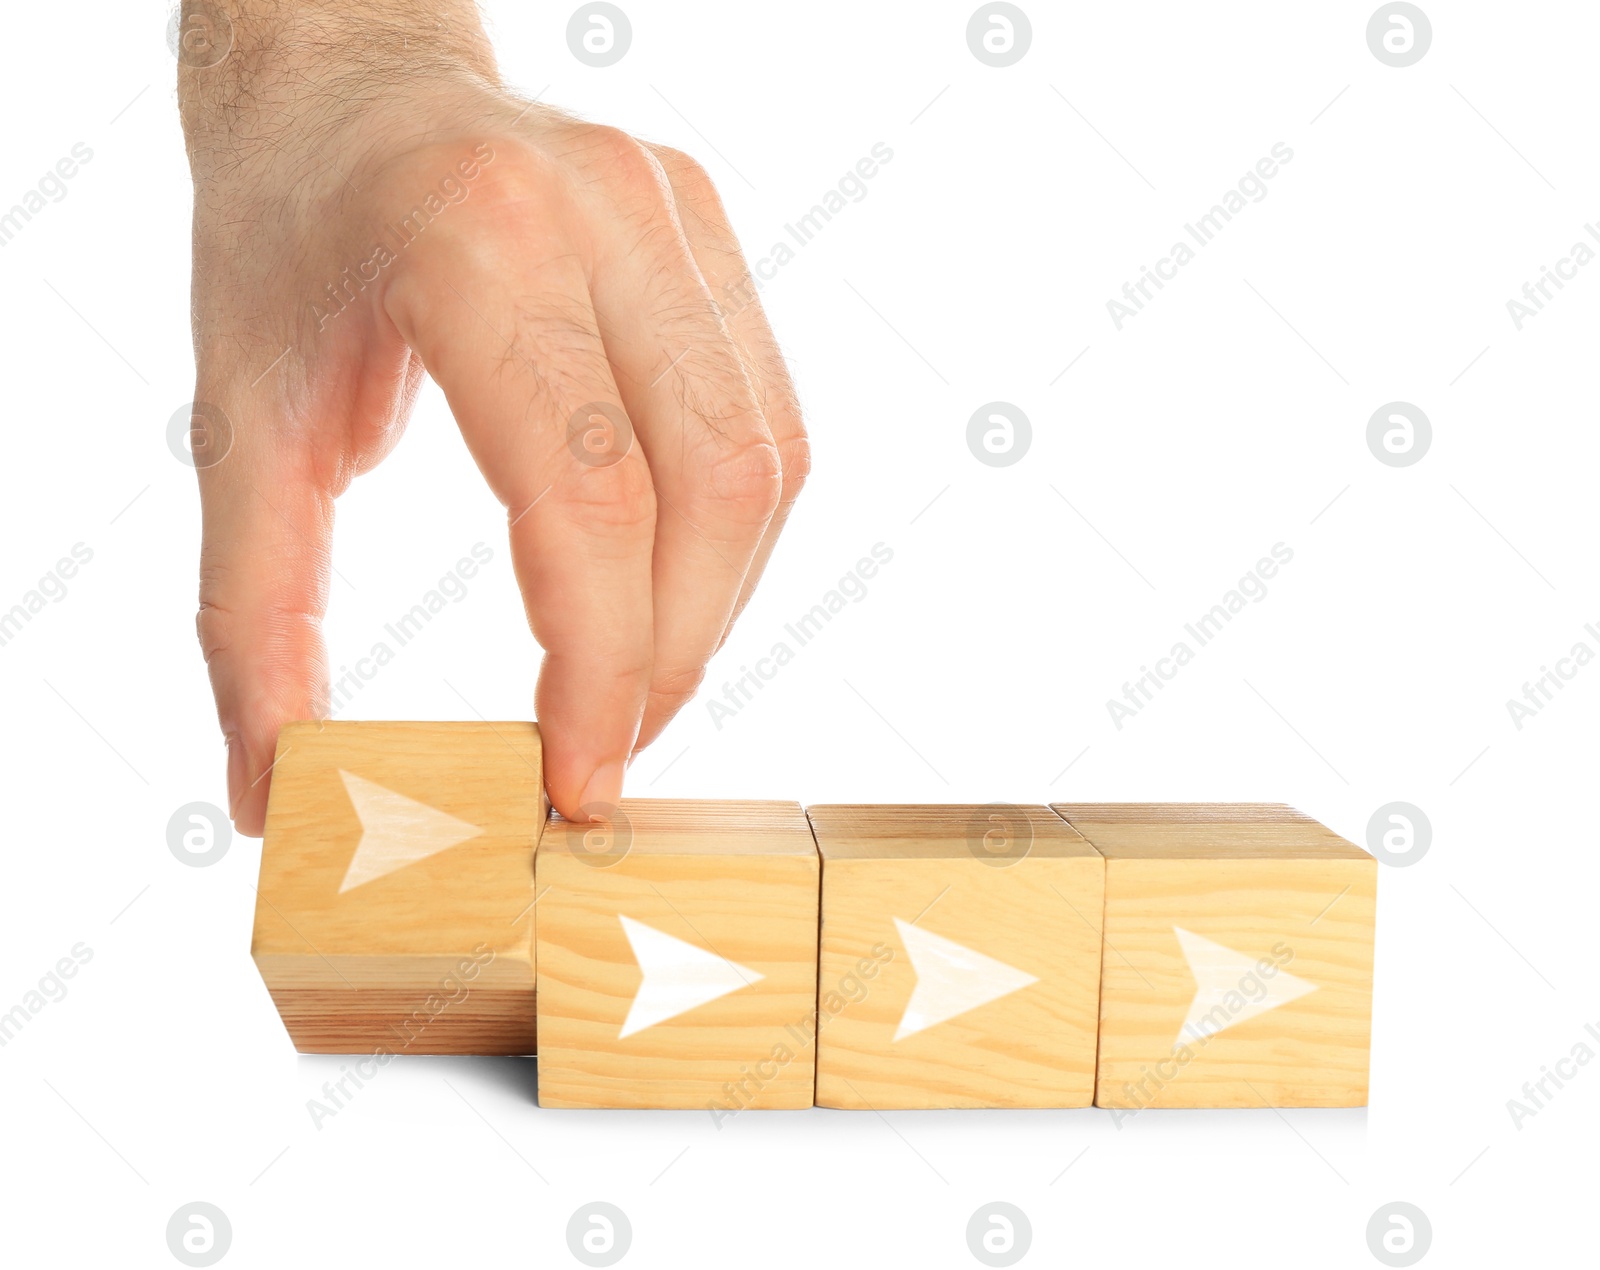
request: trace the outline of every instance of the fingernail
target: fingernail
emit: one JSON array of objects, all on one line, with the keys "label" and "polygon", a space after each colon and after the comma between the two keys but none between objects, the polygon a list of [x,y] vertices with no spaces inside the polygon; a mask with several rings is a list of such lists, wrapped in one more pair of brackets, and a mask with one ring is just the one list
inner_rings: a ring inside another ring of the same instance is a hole
[{"label": "fingernail", "polygon": [[585,787],[580,806],[587,807],[594,805],[614,810],[620,802],[626,763],[619,760],[600,765]]},{"label": "fingernail", "polygon": [[236,815],[240,803],[246,791],[248,759],[244,746],[236,735],[230,735],[226,738],[228,751],[227,770],[227,781],[230,819]]}]

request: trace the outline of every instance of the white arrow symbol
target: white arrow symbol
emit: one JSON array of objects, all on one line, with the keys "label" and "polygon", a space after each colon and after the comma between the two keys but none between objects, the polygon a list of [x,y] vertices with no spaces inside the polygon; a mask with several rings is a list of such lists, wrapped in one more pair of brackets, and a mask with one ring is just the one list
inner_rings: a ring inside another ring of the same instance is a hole
[{"label": "white arrow symbol", "polygon": [[763,979],[763,975],[621,914],[620,921],[643,976],[619,1035],[619,1040]]},{"label": "white arrow symbol", "polygon": [[363,831],[339,890],[340,894],[483,834],[483,829],[341,769],[340,774]]},{"label": "white arrow symbol", "polygon": [[930,933],[897,918],[893,919],[913,965],[917,980],[893,1040],[897,1041],[1036,982],[1038,978],[941,936]]},{"label": "white arrow symbol", "polygon": [[1181,928],[1173,927],[1196,983],[1196,992],[1173,1048],[1177,1048],[1189,1041],[1203,1041],[1225,1029],[1316,991],[1317,985],[1279,969],[1270,977],[1261,972],[1258,960]]}]

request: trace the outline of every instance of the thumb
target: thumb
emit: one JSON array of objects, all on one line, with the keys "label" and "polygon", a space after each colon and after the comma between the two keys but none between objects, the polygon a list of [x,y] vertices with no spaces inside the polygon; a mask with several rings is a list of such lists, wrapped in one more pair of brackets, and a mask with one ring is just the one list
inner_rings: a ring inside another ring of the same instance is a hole
[{"label": "thumb", "polygon": [[233,452],[200,472],[203,526],[197,631],[210,676],[220,725],[228,747],[227,776],[230,813],[240,834],[259,837],[262,833],[278,731],[286,721],[324,717],[327,707],[327,658],[320,628],[329,595],[333,501],[331,493],[278,456]]}]

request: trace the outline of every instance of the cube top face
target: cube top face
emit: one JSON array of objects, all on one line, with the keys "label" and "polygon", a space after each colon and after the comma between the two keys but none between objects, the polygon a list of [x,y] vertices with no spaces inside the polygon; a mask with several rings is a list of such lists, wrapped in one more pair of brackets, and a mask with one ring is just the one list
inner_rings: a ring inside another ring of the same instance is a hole
[{"label": "cube top face", "polygon": [[1367,853],[1294,808],[1279,804],[1123,804],[1052,804],[1052,809],[1075,827],[1108,859],[1315,858],[1371,859]]},{"label": "cube top face", "polygon": [[1097,1105],[1130,1110],[1171,1107],[1353,1106],[1366,1103],[1377,861],[1322,826],[1286,808],[1232,807],[1093,808],[1057,806],[1107,857]]},{"label": "cube top face", "polygon": [[823,859],[817,1104],[838,1108],[1065,1107],[1089,1105],[1094,1088],[1104,860],[1045,807],[994,806],[816,807],[808,809]]},{"label": "cube top face", "polygon": [[945,859],[966,855],[990,863],[1004,863],[1029,855],[1091,858],[1099,855],[1080,833],[1042,805],[998,804],[903,805],[820,805],[806,808],[823,859]]},{"label": "cube top face", "polygon": [[337,988],[392,983],[399,966],[431,967],[483,948],[497,955],[483,974],[531,980],[532,857],[545,817],[540,738],[533,723],[397,722],[327,722],[290,723],[280,735],[265,828],[252,952],[271,984],[285,976]]},{"label": "cube top face", "polygon": [[536,856],[539,1102],[546,1107],[665,1107],[709,1110],[719,1118],[747,1108],[803,1108],[813,1105],[819,862],[807,820],[797,803],[623,800],[617,818],[590,842],[596,827],[553,822]]},{"label": "cube top face", "polygon": [[798,802],[770,800],[729,800],[623,799],[611,823],[578,825],[553,813],[549,828],[552,849],[564,848],[602,866],[626,854],[673,856],[688,855],[763,855],[815,857],[815,849],[806,815]]}]

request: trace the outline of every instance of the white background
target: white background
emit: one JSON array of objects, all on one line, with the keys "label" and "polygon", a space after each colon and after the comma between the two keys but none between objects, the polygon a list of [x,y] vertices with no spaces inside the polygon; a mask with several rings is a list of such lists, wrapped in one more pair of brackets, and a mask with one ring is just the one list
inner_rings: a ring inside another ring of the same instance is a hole
[{"label": "white background", "polygon": [[[1013,68],[982,66],[965,45],[970,4],[656,4],[628,0],[633,48],[610,69],[581,66],[565,45],[568,6],[489,4],[504,73],[529,93],[697,154],[710,168],[753,260],[880,141],[895,157],[762,294],[807,408],[816,471],[757,597],[709,674],[717,692],[880,541],[895,553],[868,591],[720,730],[697,701],[633,768],[630,794],[843,800],[1283,799],[1363,844],[1373,810],[1398,798],[1426,811],[1434,845],[1414,867],[1381,869],[1370,1110],[1149,1114],[1117,1130],[1106,1112],[744,1115],[718,1133],[705,1115],[540,1112],[529,1061],[400,1059],[318,1130],[305,1109],[342,1060],[295,1056],[246,953],[260,844],[240,838],[208,869],[174,859],[165,826],[180,804],[225,801],[224,757],[194,632],[198,512],[194,475],[167,452],[166,421],[194,392],[187,318],[189,198],[162,3],[10,6],[0,76],[0,206],[10,206],[80,140],[95,157],[0,254],[5,411],[0,610],[18,601],[77,542],[94,558],[0,654],[5,815],[0,1012],[81,941],[94,958],[0,1053],[0,1164],[7,1247],[22,1263],[172,1265],[163,1230],[180,1203],[217,1203],[234,1227],[228,1265],[466,1262],[566,1265],[566,1219],[592,1198],[619,1204],[634,1226],[628,1265],[972,1265],[964,1226],[979,1203],[1003,1198],[1031,1216],[1034,1263],[1374,1264],[1363,1232],[1377,1205],[1403,1198],[1429,1214],[1435,1264],[1549,1262],[1591,1234],[1596,1063],[1517,1129],[1505,1103],[1600,1023],[1594,938],[1593,716],[1600,668],[1587,668],[1519,731],[1505,705],[1600,620],[1593,556],[1597,262],[1518,332],[1505,304],[1600,219],[1593,6],[1427,4],[1434,44],[1411,68],[1381,65],[1364,39],[1371,3],[1108,6],[1029,4],[1034,43]],[[477,541],[494,549],[490,568],[341,713],[346,717],[526,717],[537,667],[492,501],[431,384],[400,450],[341,500],[330,638],[334,666],[362,653]],[[1120,731],[1105,705],[1278,541],[1295,552],[1269,590]],[[1121,332],[1105,305],[1280,141],[1293,162]],[[1013,467],[980,465],[965,444],[968,416],[991,400],[1015,402],[1033,421],[1033,448]],[[1413,467],[1386,467],[1366,447],[1368,416],[1393,400],[1413,401],[1433,422],[1432,449]]]}]

